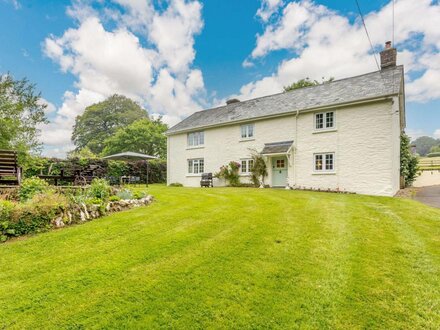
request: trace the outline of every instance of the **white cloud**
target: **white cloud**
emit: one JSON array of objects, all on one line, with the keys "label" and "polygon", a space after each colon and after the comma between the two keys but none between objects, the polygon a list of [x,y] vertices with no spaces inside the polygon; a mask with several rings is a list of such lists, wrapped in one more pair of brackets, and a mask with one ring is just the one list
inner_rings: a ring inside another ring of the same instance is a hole
[{"label": "white cloud", "polygon": [[38,100],[38,104],[42,105],[46,105],[46,107],[44,111],[46,115],[48,115],[55,112],[56,110],[56,108],[54,104],[50,102],[43,98],[41,98]]},{"label": "white cloud", "polygon": [[[43,50],[46,55],[59,65],[61,70],[73,74],[76,78],[75,86],[77,91],[65,91],[63,105],[57,110],[57,115],[51,123],[44,128],[41,141],[47,145],[46,151],[52,146],[62,146],[71,145],[70,139],[75,117],[83,112],[86,107],[116,93],[124,95],[137,101],[149,110],[151,114],[162,115],[165,122],[173,124],[195,111],[200,110],[205,92],[202,71],[190,67],[195,57],[194,44],[194,36],[200,32],[203,26],[201,15],[201,4],[197,1],[171,0],[166,10],[156,11],[147,1],[133,0],[113,0],[120,6],[111,11],[105,10],[98,12],[91,5],[91,1],[76,0],[68,10],[69,15],[77,17],[78,26],[65,31],[62,36],[48,36],[43,45]],[[105,28],[105,22],[112,21],[116,27],[112,29]]]},{"label": "white cloud", "polygon": [[252,58],[257,58],[265,55],[270,51],[282,49],[294,49],[299,50],[303,47],[305,42],[304,38],[312,25],[318,20],[321,15],[325,14],[330,15],[332,13],[323,6],[314,4],[308,1],[302,2],[291,2],[284,8],[279,20],[274,23],[267,26],[263,34],[257,36],[257,44],[252,53]]},{"label": "white cloud", "polygon": [[277,11],[283,4],[283,0],[262,0],[261,6],[258,10],[256,14],[263,22],[267,22]]},{"label": "white cloud", "polygon": [[[283,61],[272,75],[250,83],[241,88],[239,97],[245,99],[265,95],[282,90],[282,86],[306,77],[319,80],[324,76],[340,78],[377,70],[364,29],[360,21],[350,22],[348,18],[324,6],[306,0],[285,4],[280,15],[274,17],[270,23],[266,25],[263,33],[257,36],[256,45],[250,56],[254,62],[274,51],[286,49],[294,53],[291,58]],[[398,57],[398,64],[404,64],[407,75],[406,95],[408,100],[421,102],[440,98],[440,29],[438,29],[438,17],[440,17],[440,4],[427,0],[414,1],[410,0],[401,0],[395,2],[395,38],[399,52]],[[378,11],[364,16],[374,46],[380,49],[385,41],[391,40],[391,15],[392,5],[389,3]],[[418,76],[412,75],[418,72]]]},{"label": "white cloud", "polygon": [[191,2],[187,3],[182,0],[174,0],[164,13],[154,16],[150,31],[151,41],[155,43],[161,58],[164,60],[169,69],[175,73],[185,72],[188,68],[188,65],[191,64],[195,57],[195,52],[193,47],[194,43],[194,35],[200,33],[203,26],[203,22],[201,18],[201,4],[198,2]]},{"label": "white cloud", "polygon": [[440,128],[436,130],[435,131],[433,135],[435,138],[440,139]]}]

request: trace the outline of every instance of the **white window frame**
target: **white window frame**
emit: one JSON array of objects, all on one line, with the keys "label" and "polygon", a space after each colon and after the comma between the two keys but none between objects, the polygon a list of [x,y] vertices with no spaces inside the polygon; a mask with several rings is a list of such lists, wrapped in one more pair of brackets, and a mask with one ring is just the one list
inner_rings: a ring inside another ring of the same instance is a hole
[{"label": "white window frame", "polygon": [[[314,113],[314,130],[317,131],[335,130],[336,128],[336,112],[334,111],[328,111],[326,112],[322,112]],[[318,124],[317,117],[320,115],[322,115],[322,123],[323,127],[319,128],[317,126],[317,122]],[[332,114],[332,124],[331,126],[327,126],[327,118],[328,114]]]},{"label": "white window frame", "polygon": [[[336,161],[335,152],[324,152],[322,153],[314,153],[313,156],[313,171],[316,173],[335,173],[336,167]],[[326,169],[326,159],[328,155],[332,155],[332,169]],[[317,156],[322,156],[322,169],[317,169],[316,166],[316,162]]]},{"label": "white window frame", "polygon": [[194,159],[188,159],[187,162],[187,169],[188,175],[202,175],[200,174],[204,173],[204,158],[196,158]]},{"label": "white window frame", "polygon": [[194,132],[191,132],[187,134],[187,147],[190,148],[199,148],[204,146],[204,131],[198,131]]},{"label": "white window frame", "polygon": [[[240,160],[240,174],[243,175],[247,175],[251,174],[250,168],[254,165],[253,164],[254,160],[252,158],[248,158],[244,159],[244,158]],[[243,163],[245,163],[245,167],[244,168]],[[246,169],[245,171],[243,170]]]},{"label": "white window frame", "polygon": [[[251,140],[255,138],[255,125],[252,123],[248,124],[246,124],[240,125],[240,139],[243,140]],[[252,135],[249,134],[252,133]]]}]

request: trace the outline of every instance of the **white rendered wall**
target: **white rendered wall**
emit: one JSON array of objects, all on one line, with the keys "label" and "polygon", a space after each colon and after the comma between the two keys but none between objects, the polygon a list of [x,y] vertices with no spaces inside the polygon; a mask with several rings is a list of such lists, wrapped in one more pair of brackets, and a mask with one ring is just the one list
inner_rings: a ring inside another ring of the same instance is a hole
[{"label": "white rendered wall", "polygon": [[[168,140],[168,184],[178,182],[188,186],[199,186],[200,176],[187,175],[187,159],[196,158],[205,158],[205,172],[216,172],[220,167],[232,160],[237,161],[250,157],[250,149],[262,150],[265,143],[294,140],[294,154],[288,168],[288,180],[290,185],[304,188],[341,190],[365,194],[393,196],[399,188],[400,124],[398,113],[398,101],[396,98],[394,104],[390,100],[363,105],[334,109],[336,130],[324,132],[314,132],[314,113],[299,113],[297,124],[295,114],[284,117],[255,121],[255,139],[250,141],[240,141],[240,124],[235,124],[215,128],[205,129],[205,144],[203,148],[187,149],[187,134],[171,135]],[[330,174],[319,174],[314,172],[314,153],[324,153],[335,152],[335,172]],[[268,158],[269,176],[265,182],[271,184],[271,164]],[[242,182],[247,182],[248,178],[242,176]],[[224,184],[217,181],[215,185]]]}]

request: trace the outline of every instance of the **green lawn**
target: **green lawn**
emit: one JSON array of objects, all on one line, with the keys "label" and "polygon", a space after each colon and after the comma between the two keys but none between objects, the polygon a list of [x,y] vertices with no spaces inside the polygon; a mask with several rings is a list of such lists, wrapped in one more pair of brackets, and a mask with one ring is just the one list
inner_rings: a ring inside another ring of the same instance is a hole
[{"label": "green lawn", "polygon": [[149,190],[157,199],[152,205],[116,214],[84,224],[50,232],[0,245],[0,329],[76,328],[273,328],[342,329],[370,328],[393,329],[440,329],[440,211],[409,200],[350,195],[265,189],[235,188],[194,189],[153,186]]}]

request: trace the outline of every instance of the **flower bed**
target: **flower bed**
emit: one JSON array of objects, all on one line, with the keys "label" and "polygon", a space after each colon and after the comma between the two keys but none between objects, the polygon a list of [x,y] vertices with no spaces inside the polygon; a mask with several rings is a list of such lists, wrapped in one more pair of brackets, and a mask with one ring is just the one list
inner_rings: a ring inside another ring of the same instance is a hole
[{"label": "flower bed", "polygon": [[35,178],[25,179],[20,188],[10,189],[4,189],[0,191],[0,242],[4,242],[10,238],[47,231],[52,228],[58,228],[68,225],[92,220],[113,212],[117,212],[149,204],[153,201],[153,197],[144,192],[134,191],[128,189],[118,190],[111,188],[105,180],[98,179],[85,189],[75,190],[62,190],[49,187],[45,182]]}]

